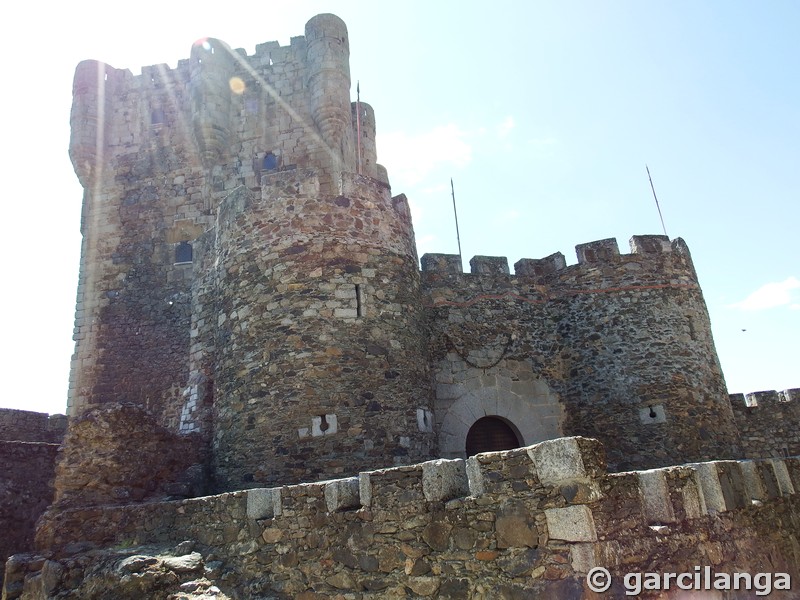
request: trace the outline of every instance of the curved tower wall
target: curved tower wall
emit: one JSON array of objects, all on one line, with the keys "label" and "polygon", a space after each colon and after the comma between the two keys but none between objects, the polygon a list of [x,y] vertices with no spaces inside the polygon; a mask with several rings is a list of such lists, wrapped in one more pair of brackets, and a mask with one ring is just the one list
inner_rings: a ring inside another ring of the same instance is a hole
[{"label": "curved tower wall", "polygon": [[[476,257],[471,260],[472,274],[462,274],[457,256],[427,255],[423,257],[423,286],[431,306],[433,363],[437,383],[436,418],[439,435],[452,435],[453,410],[462,421],[471,417],[457,412],[479,395],[493,400],[484,404],[485,414],[506,417],[519,402],[527,412],[558,420],[543,435],[581,435],[601,439],[607,450],[609,463],[614,469],[647,468],[715,458],[734,458],[741,455],[739,439],[712,337],[708,315],[689,252],[682,240],[669,241],[665,236],[635,236],[631,241],[631,254],[620,255],[614,239],[577,246],[578,265],[567,266],[560,252],[540,260],[524,259],[515,264],[515,275],[510,274],[505,257]],[[478,366],[484,374],[473,382],[467,378]],[[464,440],[447,440],[451,449]],[[525,444],[542,441],[525,438]]]},{"label": "curved tower wall", "polygon": [[232,100],[231,79],[236,72],[233,54],[230,48],[225,43],[213,38],[206,38],[193,46],[191,51],[189,89],[190,93],[192,122],[194,137],[202,164],[207,168],[224,164],[231,139],[231,106]]},{"label": "curved tower wall", "polygon": [[[360,163],[361,173],[370,177],[377,178],[383,180],[378,171],[376,143],[376,125],[374,109],[369,104],[362,102],[354,102],[351,104],[354,133],[356,137],[356,151],[358,154],[358,140],[360,134]],[[360,108],[360,115],[357,114]]]},{"label": "curved tower wall", "polygon": [[417,261],[408,205],[403,195],[392,199],[388,187],[373,179],[344,173],[342,195],[327,194],[315,170],[280,172],[264,178],[260,196],[252,197],[242,188],[221,205],[217,227],[217,326],[215,387],[214,468],[221,490],[325,478],[393,464],[407,464],[433,457],[432,401]]},{"label": "curved tower wall", "polygon": [[608,444],[609,463],[619,470],[654,467],[685,462],[738,457],[740,451],[737,432],[724,379],[712,337],[710,320],[688,249],[680,238],[670,244],[656,236],[634,237],[631,255],[619,256],[615,240],[578,246],[581,290],[568,299],[568,304],[557,326],[569,348],[565,353],[567,413],[565,434],[593,436]]},{"label": "curved tower wall", "polygon": [[337,16],[330,14],[322,14],[314,17],[306,23],[305,32],[307,51],[307,81],[309,105],[313,122],[317,127],[323,143],[311,163],[328,168],[335,180],[342,171],[355,172],[355,154],[350,103],[349,40],[345,23]]}]

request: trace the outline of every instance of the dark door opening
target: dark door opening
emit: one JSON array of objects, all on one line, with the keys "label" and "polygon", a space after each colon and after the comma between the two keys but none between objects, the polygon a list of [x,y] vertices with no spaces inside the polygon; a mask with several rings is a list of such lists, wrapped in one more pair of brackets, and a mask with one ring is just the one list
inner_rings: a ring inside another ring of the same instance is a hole
[{"label": "dark door opening", "polygon": [[475,422],[470,429],[466,438],[466,453],[467,457],[483,452],[489,452],[507,450],[518,448],[521,444],[517,435],[510,425],[502,419],[497,417],[483,417]]}]

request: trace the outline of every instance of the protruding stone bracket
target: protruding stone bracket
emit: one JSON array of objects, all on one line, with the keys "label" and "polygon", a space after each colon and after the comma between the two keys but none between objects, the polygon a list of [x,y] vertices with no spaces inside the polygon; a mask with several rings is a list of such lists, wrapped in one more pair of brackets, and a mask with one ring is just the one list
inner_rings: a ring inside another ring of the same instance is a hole
[{"label": "protruding stone bracket", "polygon": [[676,522],[664,471],[658,470],[639,471],[637,474],[642,495],[643,511],[648,524],[663,524]]},{"label": "protruding stone bracket", "polygon": [[746,461],[740,461],[739,463],[744,481],[746,492],[750,502],[762,502],[768,499],[767,494],[756,464],[754,461],[748,460]]},{"label": "protruding stone bracket", "polygon": [[589,478],[581,453],[581,450],[575,438],[560,438],[542,442],[528,449],[528,454],[535,465],[540,482],[546,485],[556,485],[577,479],[584,480]]},{"label": "protruding stone bracket", "polygon": [[716,461],[712,462],[692,464],[692,466],[696,471],[705,511],[709,514],[724,512],[727,510],[723,493],[719,480]]},{"label": "protruding stone bracket", "polygon": [[770,459],[776,478],[779,490],[782,496],[786,496],[794,494],[795,490],[785,463],[781,460],[777,459]]},{"label": "protruding stone bracket", "polygon": [[744,478],[739,463],[735,461],[717,461],[718,468],[717,471],[726,505],[728,510],[733,510],[739,508],[743,508],[750,505],[750,500],[747,492]]},{"label": "protruding stone bracket", "polygon": [[332,513],[359,508],[361,504],[360,499],[360,491],[359,476],[349,478],[331,481],[325,485],[324,492],[327,510]]},{"label": "protruding stone bracket", "polygon": [[282,514],[281,493],[281,488],[256,488],[247,490],[247,517],[254,520],[274,518]]},{"label": "protruding stone bracket", "polygon": [[371,473],[365,472],[358,475],[359,490],[360,502],[363,507],[370,507],[372,503],[372,484],[370,474]]},{"label": "protruding stone bracket", "polygon": [[597,542],[597,537],[594,520],[590,509],[584,505],[573,505],[561,508],[544,509],[550,539],[572,542]]},{"label": "protruding stone bracket", "polygon": [[687,519],[692,519],[699,518],[707,514],[707,510],[697,472],[689,467],[678,467],[681,469],[690,469],[690,476],[682,490],[682,496],[684,512]]},{"label": "protruding stone bracket", "polygon": [[482,471],[479,463],[475,457],[471,457],[466,460],[466,472],[468,480],[469,491],[471,496],[482,496],[485,492],[485,488]]},{"label": "protruding stone bracket", "polygon": [[444,459],[429,461],[422,464],[422,477],[423,493],[427,502],[439,502],[468,496],[470,492],[470,487],[467,475],[465,461],[461,459],[448,460]]}]

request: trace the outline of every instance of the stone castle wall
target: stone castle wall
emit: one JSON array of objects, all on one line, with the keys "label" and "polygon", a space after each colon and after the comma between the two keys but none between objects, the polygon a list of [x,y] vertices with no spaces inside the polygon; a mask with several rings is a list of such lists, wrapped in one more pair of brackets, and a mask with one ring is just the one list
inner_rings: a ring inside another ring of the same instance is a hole
[{"label": "stone castle wall", "polygon": [[[162,64],[144,68],[138,77],[96,61],[82,61],[75,73],[70,154],[84,190],[82,230],[84,234],[75,331],[76,348],[71,375],[69,410],[72,415],[101,402],[134,402],[158,412],[164,425],[178,429],[189,364],[191,319],[189,309],[192,265],[177,258],[177,245],[192,242],[213,225],[217,204],[237,186],[259,189],[266,152],[275,154],[278,168],[315,166],[328,193],[337,188],[341,172],[357,172],[349,84],[347,27],[334,15],[321,15],[308,22],[306,36],[293,38],[290,47],[262,43],[252,57],[210,38],[193,45],[190,59],[180,61],[174,70]],[[364,176],[386,176],[375,162],[374,144],[366,143],[362,159]],[[368,105],[361,105],[366,114],[361,131],[366,140],[374,139],[374,119]]]},{"label": "stone castle wall", "polygon": [[67,425],[67,418],[63,415],[50,415],[31,411],[11,409],[0,409],[0,441],[14,441],[60,443],[64,436]]},{"label": "stone castle wall", "polygon": [[403,196],[392,198],[388,186],[374,179],[350,174],[342,176],[342,190],[335,196],[326,195],[317,172],[296,169],[264,177],[260,198],[233,195],[221,205],[215,231],[216,283],[212,301],[204,301],[216,311],[205,323],[213,332],[198,331],[199,338],[216,336],[214,347],[214,469],[221,489],[230,490],[269,484],[328,478],[379,466],[414,462],[435,456],[433,429],[420,425],[418,415],[432,412],[432,401],[416,255],[408,205]]},{"label": "stone castle wall", "polygon": [[[385,169],[376,163],[374,110],[350,101],[349,42],[345,24],[334,15],[318,15],[289,46],[262,43],[251,57],[213,38],[199,40],[178,67],[146,66],[138,77],[93,60],[80,63],[75,74],[70,155],[84,189],[83,242],[68,412],[73,417],[54,484],[56,502],[39,527],[39,548],[73,552],[78,538],[100,545],[171,544],[193,537],[203,551],[223,557],[220,575],[233,596],[351,593],[462,597],[473,587],[477,598],[580,594],[583,573],[593,564],[650,566],[665,570],[704,561],[722,569],[765,565],[797,573],[793,531],[764,523],[796,519],[797,461],[726,462],[662,469],[688,461],[800,454],[793,428],[767,414],[797,422],[795,402],[730,402],[715,350],[705,304],[687,246],[662,236],[634,236],[630,254],[620,255],[615,239],[578,245],[578,265],[567,266],[562,254],[517,261],[513,276],[504,257],[474,257],[467,275],[458,256],[430,254],[418,261],[407,200],[391,194]],[[12,567],[15,586],[70,586],[91,598],[98,581],[75,562],[47,561],[45,572],[23,558]],[[468,432],[482,416],[500,420],[523,446],[560,438],[537,447],[452,462],[414,464],[437,457],[464,459]],[[40,418],[9,425],[0,413],[0,439],[11,426],[33,438],[46,428]],[[601,439],[612,471],[661,467],[660,471],[608,474],[596,443],[565,434]],[[165,501],[245,488],[222,496]],[[291,485],[359,474],[346,480]],[[670,552],[659,549],[667,535]]]},{"label": "stone castle wall", "polygon": [[800,430],[797,425],[800,421],[800,389],[790,389],[783,391],[764,391],[747,394],[731,394],[730,399],[746,456],[756,458],[796,456],[800,454]]},{"label": "stone castle wall", "polygon": [[66,417],[22,410],[0,409],[0,533],[0,561],[4,563],[14,553],[33,550],[34,527],[37,520],[53,500],[54,489],[53,484],[56,458],[66,425]]},{"label": "stone castle wall", "polygon": [[446,456],[463,455],[466,429],[479,415],[497,414],[516,426],[525,445],[561,435],[583,435],[603,440],[613,469],[649,468],[691,461],[742,456],[723,376],[715,352],[708,315],[688,250],[680,238],[671,242],[664,236],[633,236],[630,254],[620,255],[614,239],[577,246],[578,264],[567,267],[561,253],[540,260],[524,259],[515,264],[516,274],[510,275],[505,257],[476,257],[471,260],[472,274],[461,274],[459,256],[429,255],[423,256],[423,287],[430,310],[433,333],[431,342],[437,388],[436,419],[440,445]]},{"label": "stone castle wall", "polygon": [[[796,491],[800,485],[800,460],[772,459],[757,461],[720,461],[646,471],[606,474],[601,444],[585,438],[563,438],[508,452],[481,454],[468,460],[441,460],[361,474],[358,478],[238,492],[178,502],[68,510],[44,520],[36,536],[39,547],[53,551],[46,565],[48,594],[70,591],[65,597],[103,597],[102,585],[113,586],[125,572],[154,587],[139,592],[165,595],[202,570],[205,557],[207,575],[228,597],[312,598],[347,594],[355,598],[422,597],[451,598],[589,598],[584,575],[597,565],[607,568],[614,578],[613,593],[624,596],[623,575],[628,572],[694,572],[695,566],[708,567],[714,572],[788,573],[795,584],[800,573],[796,531],[791,524],[800,510]],[[146,553],[171,552],[174,545],[187,539],[196,540],[183,562],[195,564],[166,580],[147,575],[148,565],[161,565]],[[21,557],[9,566],[8,581],[18,589],[42,586],[42,559]],[[80,538],[84,549],[114,546],[105,554],[92,550],[94,559],[82,559],[69,544]],[[791,593],[774,592],[772,597],[791,598]]]}]

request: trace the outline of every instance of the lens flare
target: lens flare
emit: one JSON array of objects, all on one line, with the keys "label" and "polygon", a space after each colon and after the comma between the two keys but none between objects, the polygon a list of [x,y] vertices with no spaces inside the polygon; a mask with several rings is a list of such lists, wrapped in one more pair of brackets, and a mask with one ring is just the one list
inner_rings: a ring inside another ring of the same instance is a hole
[{"label": "lens flare", "polygon": [[245,91],[246,85],[244,81],[238,76],[233,76],[229,81],[229,85],[232,92],[238,95],[240,95]]}]

